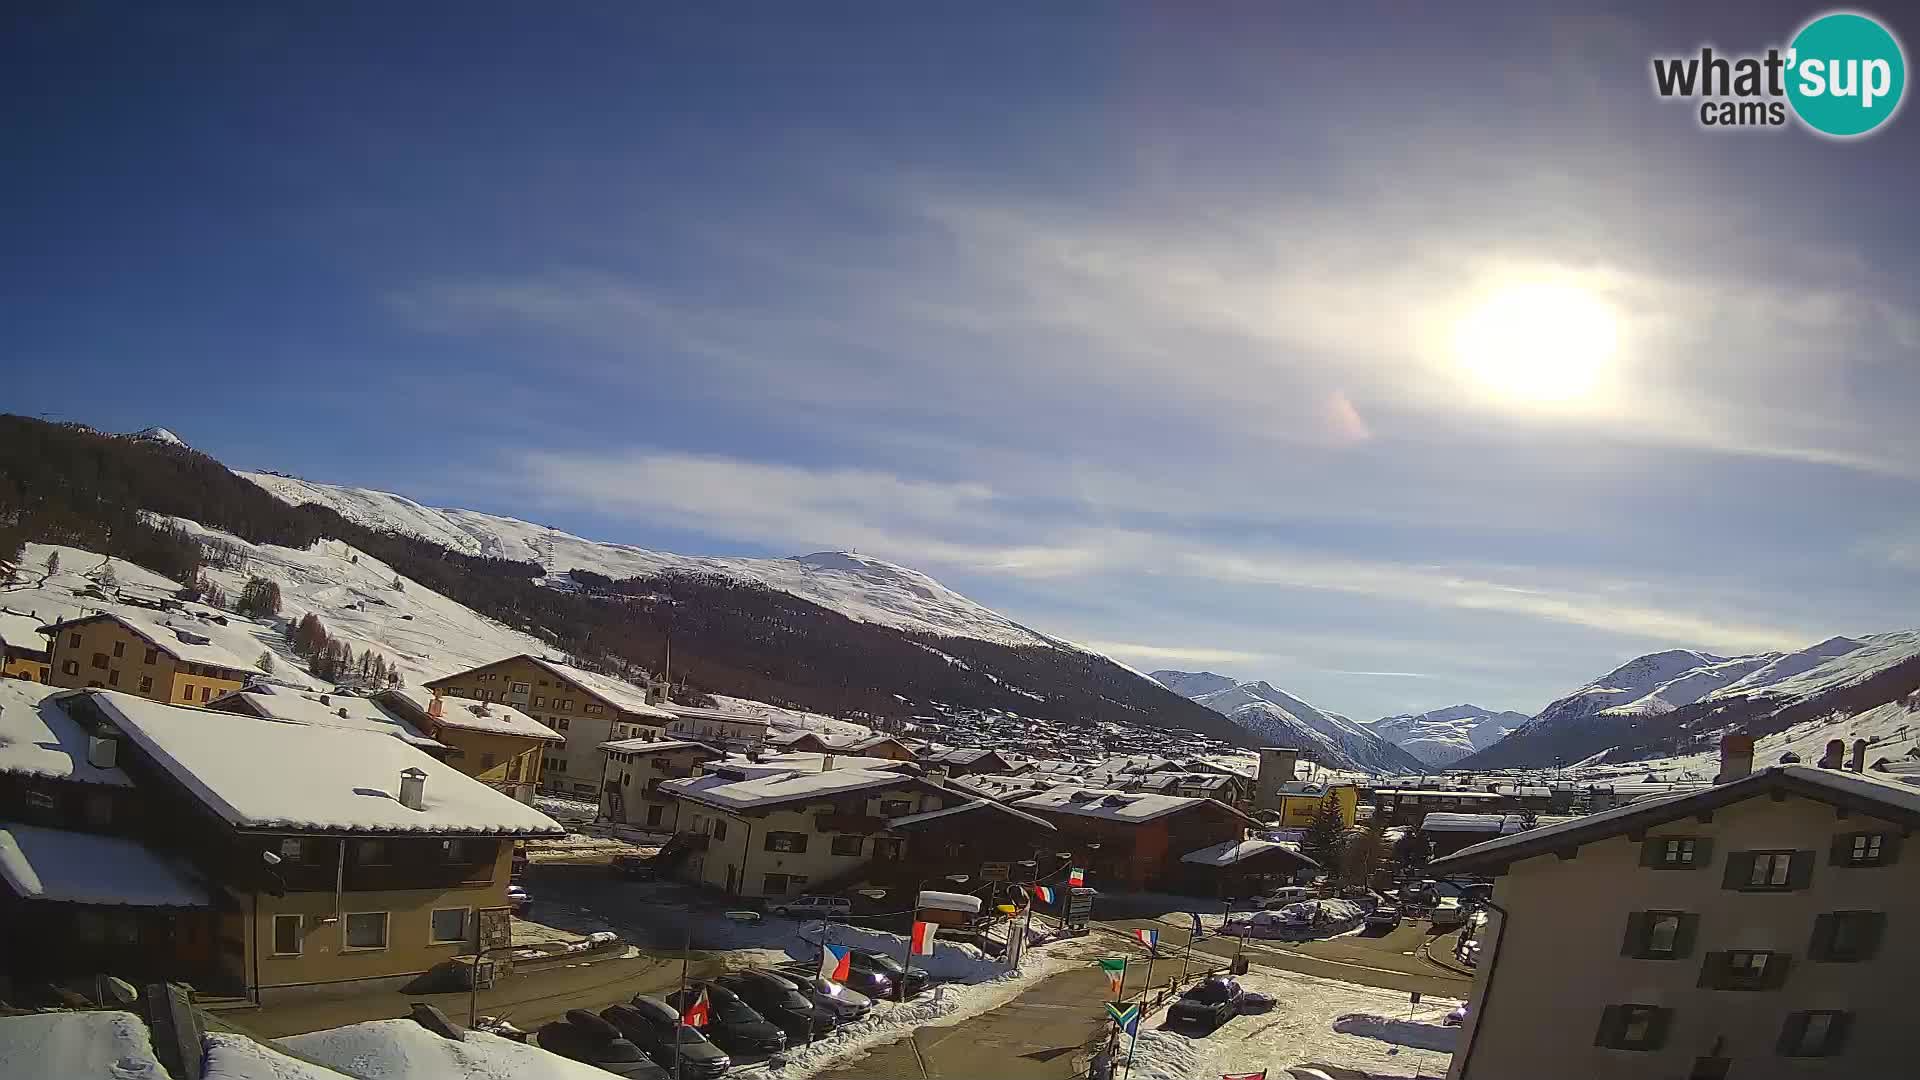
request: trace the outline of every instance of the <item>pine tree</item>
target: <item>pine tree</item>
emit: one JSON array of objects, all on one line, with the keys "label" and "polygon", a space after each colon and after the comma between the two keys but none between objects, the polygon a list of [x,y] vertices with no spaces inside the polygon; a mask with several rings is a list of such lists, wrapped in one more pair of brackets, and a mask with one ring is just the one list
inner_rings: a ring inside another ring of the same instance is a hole
[{"label": "pine tree", "polygon": [[278,615],[281,604],[281,592],[277,582],[261,577],[251,577],[244,587],[236,610],[241,614],[254,618],[266,618]]},{"label": "pine tree", "polygon": [[300,621],[295,633],[293,646],[296,654],[310,659],[324,656],[328,642],[327,632],[316,614],[309,612]]},{"label": "pine tree", "polygon": [[1344,884],[1365,887],[1370,885],[1373,877],[1378,870],[1385,853],[1385,846],[1382,834],[1377,828],[1368,828],[1349,833],[1340,864],[1340,877]]},{"label": "pine tree", "polygon": [[274,655],[270,650],[263,650],[256,661],[256,667],[261,671],[269,675],[273,674],[276,662]]},{"label": "pine tree", "polygon": [[58,552],[50,552],[45,561],[46,570],[49,575],[59,572],[60,566],[60,560]]},{"label": "pine tree", "polygon": [[117,575],[110,558],[104,564],[98,578],[99,584],[110,587],[117,586],[118,582]]},{"label": "pine tree", "polygon": [[1341,863],[1341,856],[1346,844],[1346,828],[1342,820],[1338,798],[1330,793],[1321,802],[1307,829],[1303,847],[1306,854],[1330,873],[1338,873]]}]

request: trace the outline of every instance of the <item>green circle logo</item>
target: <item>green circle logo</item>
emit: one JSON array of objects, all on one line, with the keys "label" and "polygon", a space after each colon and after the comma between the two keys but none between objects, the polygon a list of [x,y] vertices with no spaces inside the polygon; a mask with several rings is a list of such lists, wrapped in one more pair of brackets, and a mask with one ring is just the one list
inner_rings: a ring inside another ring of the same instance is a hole
[{"label": "green circle logo", "polygon": [[1893,116],[1902,100],[1905,82],[1905,58],[1898,40],[1876,20],[1858,13],[1838,12],[1822,16],[1807,24],[1792,41],[1788,56],[1788,97],[1798,118],[1815,130],[1831,137],[1848,138],[1871,132]]}]

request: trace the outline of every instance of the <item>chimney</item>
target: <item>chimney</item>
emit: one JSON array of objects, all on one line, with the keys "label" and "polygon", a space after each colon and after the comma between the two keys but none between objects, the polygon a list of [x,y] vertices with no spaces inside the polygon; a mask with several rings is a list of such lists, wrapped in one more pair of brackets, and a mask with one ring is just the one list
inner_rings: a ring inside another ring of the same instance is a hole
[{"label": "chimney", "polygon": [[835,755],[829,752],[823,755],[821,772],[833,770],[835,762]]},{"label": "chimney", "polygon": [[116,767],[117,759],[117,741],[111,738],[104,738],[90,735],[88,742],[88,761],[91,766],[103,769]]},{"label": "chimney", "polygon": [[416,766],[402,771],[399,797],[398,801],[404,806],[415,811],[424,811],[424,786],[427,774]]},{"label": "chimney", "polygon": [[427,707],[427,715],[431,718],[437,720],[442,718],[444,707],[442,694],[441,690],[434,690],[432,697]]},{"label": "chimney", "polygon": [[342,718],[348,718],[348,709],[344,706],[342,706],[337,709],[337,715]]},{"label": "chimney", "polygon": [[1818,764],[1820,768],[1837,770],[1843,768],[1846,755],[1846,745],[1842,739],[1832,739],[1826,744],[1825,751]]},{"label": "chimney", "polygon": [[1848,770],[1857,773],[1864,772],[1866,755],[1868,748],[1868,740],[1861,738],[1854,741],[1848,766]]},{"label": "chimney", "polygon": [[1751,773],[1754,753],[1754,738],[1743,732],[1729,732],[1721,741],[1721,771],[1715,779],[1716,784],[1725,783],[1740,779]]},{"label": "chimney", "polygon": [[936,786],[942,787],[946,786],[949,776],[949,770],[942,766],[937,766],[927,770],[924,777],[926,781]]},{"label": "chimney", "polygon": [[324,706],[330,705],[330,697],[326,694],[321,694],[318,699],[320,704]]}]

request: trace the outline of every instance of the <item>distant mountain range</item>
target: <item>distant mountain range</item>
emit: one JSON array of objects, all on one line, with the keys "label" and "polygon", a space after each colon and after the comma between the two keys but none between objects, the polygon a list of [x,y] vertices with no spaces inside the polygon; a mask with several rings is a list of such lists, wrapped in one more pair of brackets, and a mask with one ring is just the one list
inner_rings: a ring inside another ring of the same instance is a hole
[{"label": "distant mountain range", "polygon": [[1509,711],[1494,711],[1470,704],[1462,704],[1415,714],[1399,714],[1364,723],[1369,730],[1397,746],[1428,767],[1445,768],[1470,755],[1493,745],[1510,732],[1531,720],[1526,714]]},{"label": "distant mountain range", "polygon": [[1327,712],[1264,681],[1241,682],[1214,672],[1152,671],[1151,677],[1170,689],[1225,716],[1256,737],[1261,745],[1289,745],[1307,752],[1313,761],[1327,768],[1374,773],[1419,772],[1427,765],[1366,726],[1340,714]]}]

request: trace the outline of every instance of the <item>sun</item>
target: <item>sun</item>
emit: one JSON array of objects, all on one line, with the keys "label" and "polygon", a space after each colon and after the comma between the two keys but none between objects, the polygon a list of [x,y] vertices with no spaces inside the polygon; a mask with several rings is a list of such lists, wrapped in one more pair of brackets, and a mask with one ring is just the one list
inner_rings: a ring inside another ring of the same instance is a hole
[{"label": "sun", "polygon": [[1578,286],[1540,282],[1510,286],[1496,293],[1456,324],[1454,344],[1458,362],[1495,393],[1521,402],[1567,403],[1590,395],[1613,355],[1618,341],[1614,311],[1595,294]]}]

